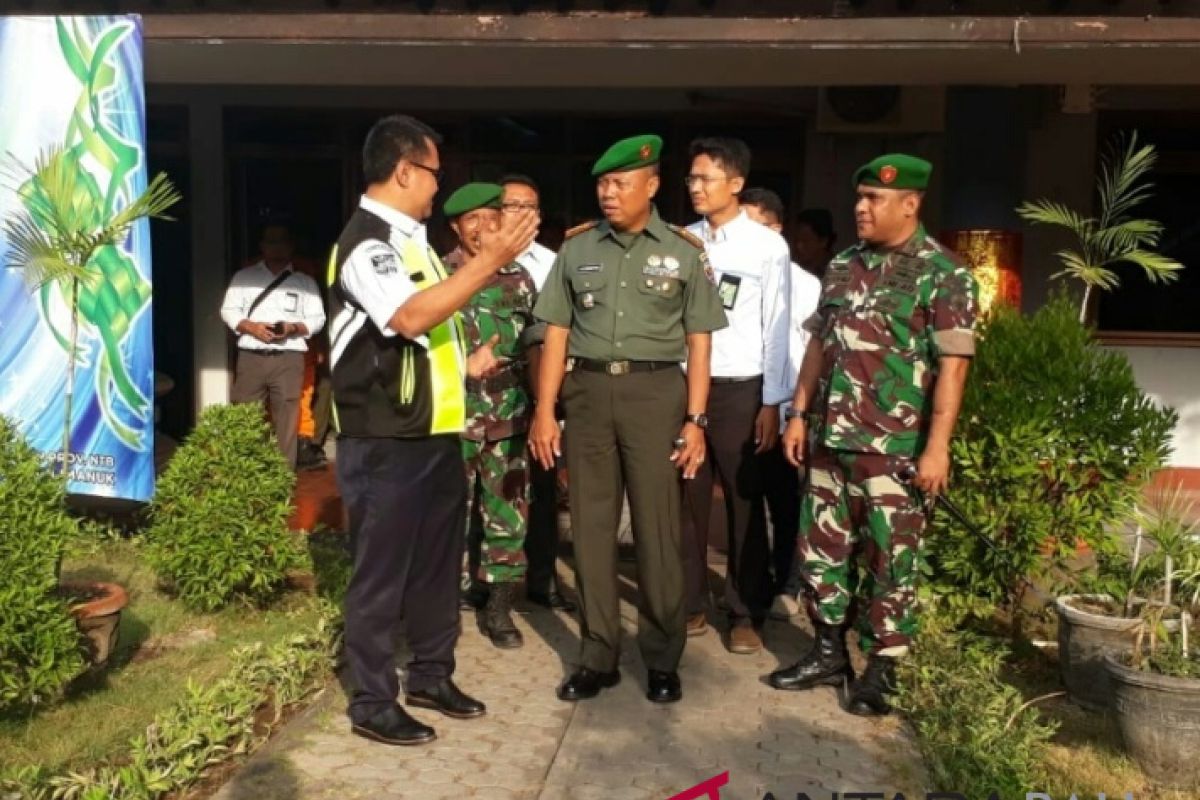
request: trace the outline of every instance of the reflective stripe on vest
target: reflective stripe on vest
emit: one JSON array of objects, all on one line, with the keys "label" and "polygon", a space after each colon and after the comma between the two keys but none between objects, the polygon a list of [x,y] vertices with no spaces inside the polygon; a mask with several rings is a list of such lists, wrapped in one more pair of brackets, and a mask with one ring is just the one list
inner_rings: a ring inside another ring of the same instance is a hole
[{"label": "reflective stripe on vest", "polygon": [[[429,345],[427,353],[432,394],[432,407],[431,434],[458,433],[464,431],[466,414],[464,377],[466,355],[464,349],[465,335],[459,315],[456,311],[451,317],[431,329],[427,335]],[[447,278],[446,270],[436,255],[410,238],[405,244],[402,259],[411,279],[419,291]]]}]

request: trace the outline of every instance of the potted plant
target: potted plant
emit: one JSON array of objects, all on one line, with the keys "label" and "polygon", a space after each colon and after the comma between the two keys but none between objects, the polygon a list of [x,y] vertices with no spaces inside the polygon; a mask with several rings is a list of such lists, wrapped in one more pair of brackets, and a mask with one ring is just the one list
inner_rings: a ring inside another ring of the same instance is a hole
[{"label": "potted plant", "polygon": [[[32,293],[41,294],[44,306],[50,290],[57,288],[70,313],[69,335],[64,338],[47,318],[56,340],[66,352],[66,373],[61,470],[63,475],[69,475],[76,366],[79,360],[80,320],[103,329],[110,328],[94,317],[112,304],[122,291],[111,286],[115,274],[120,285],[145,283],[126,261],[121,249],[132,225],[143,217],[166,219],[165,212],[181,198],[165,174],[158,174],[142,193],[119,208],[112,197],[106,198],[83,163],[80,148],[54,147],[40,155],[33,168],[20,168],[24,179],[16,190],[23,203],[4,223],[9,268],[21,271]],[[113,354],[107,340],[102,358],[105,370],[121,396],[137,409],[143,402],[129,378],[119,353]],[[106,420],[123,439],[129,440],[123,425],[106,413]]]},{"label": "potted plant", "polygon": [[1167,282],[1175,280],[1182,265],[1156,251],[1164,227],[1157,221],[1130,217],[1130,213],[1149,197],[1151,186],[1146,179],[1158,159],[1153,145],[1139,145],[1136,131],[1126,139],[1118,138],[1111,143],[1102,160],[1101,171],[1096,182],[1099,211],[1097,217],[1088,217],[1054,201],[1043,199],[1022,204],[1016,211],[1022,218],[1033,224],[1045,224],[1063,228],[1076,239],[1076,249],[1062,250],[1057,254],[1064,268],[1052,277],[1074,278],[1085,286],[1079,313],[1079,322],[1086,322],[1094,290],[1111,290],[1119,286],[1119,277],[1113,267],[1123,263],[1140,266],[1149,280]]},{"label": "potted plant", "polygon": [[[1196,604],[1200,594],[1200,542],[1195,525],[1178,520],[1171,526],[1181,539],[1168,545],[1160,561],[1163,570],[1159,596],[1146,602],[1132,649],[1106,654],[1104,664],[1114,690],[1114,708],[1125,746],[1146,773],[1159,784],[1193,789],[1200,784],[1200,657],[1200,649],[1195,646],[1194,624]],[[1168,615],[1178,612],[1178,625],[1165,625]]]},{"label": "potted plant", "polygon": [[1196,579],[1187,577],[1200,563],[1192,506],[1179,486],[1174,489],[1154,492],[1139,508],[1134,517],[1137,527],[1131,556],[1118,555],[1106,564],[1107,568],[1095,583],[1100,591],[1060,596],[1054,601],[1059,623],[1058,634],[1060,671],[1071,701],[1094,711],[1110,708],[1113,695],[1105,665],[1106,656],[1124,651],[1143,626],[1147,608],[1157,608],[1158,623],[1170,629],[1177,628],[1180,615],[1195,606],[1197,597],[1174,598],[1171,589],[1181,583],[1188,587]]}]

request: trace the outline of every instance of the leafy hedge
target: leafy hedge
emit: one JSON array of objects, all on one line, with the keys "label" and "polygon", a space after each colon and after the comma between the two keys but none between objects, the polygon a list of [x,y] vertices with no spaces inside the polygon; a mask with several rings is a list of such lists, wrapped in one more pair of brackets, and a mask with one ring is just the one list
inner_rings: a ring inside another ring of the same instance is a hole
[{"label": "leafy hedge", "polygon": [[1010,653],[1003,641],[972,632],[955,630],[956,622],[935,606],[925,614],[911,657],[901,662],[897,703],[912,723],[934,788],[945,791],[962,791],[966,786],[986,797],[995,791],[998,797],[1024,797],[1029,788],[1046,785],[1044,766],[1047,745],[1056,727],[1042,721],[1033,707],[1025,707],[1021,692],[1001,679],[1001,671]]},{"label": "leafy hedge", "polygon": [[295,478],[279,451],[259,405],[212,406],[202,413],[195,429],[176,452],[160,480],[151,510],[152,525],[147,532],[150,560],[163,583],[187,605],[202,612],[217,610],[239,597],[259,604],[271,600],[284,586],[288,572],[303,565],[301,543],[287,527]]},{"label": "leafy hedge", "polygon": [[1083,542],[1102,555],[1118,546],[1111,528],[1132,513],[1148,474],[1165,463],[1177,414],[1159,407],[1137,386],[1128,359],[1095,343],[1070,302],[1060,296],[1029,317],[1009,308],[999,308],[980,326],[978,347],[951,451],[955,467],[950,496],[999,548],[991,550],[947,516],[938,513],[930,526],[929,551],[933,577],[945,596],[963,604],[978,601],[989,603],[1018,600],[1026,576],[1050,575]]},{"label": "leafy hedge", "polygon": [[[186,698],[157,717],[144,733],[131,741],[127,757],[118,765],[108,764],[77,772],[56,775],[38,766],[0,770],[0,796],[32,800],[150,800],[187,788],[199,779],[206,768],[235,756],[247,754],[268,737],[270,727],[279,721],[283,710],[322,686],[333,666],[333,655],[339,643],[339,617],[336,605],[323,601],[321,621],[315,632],[295,636],[268,648],[257,645],[236,652],[233,668],[225,678],[208,685],[189,685]],[[266,726],[262,725],[264,707],[270,712]]]},{"label": "leafy hedge", "polygon": [[43,704],[55,699],[84,666],[84,655],[80,634],[64,600],[57,595],[58,569],[66,544],[76,532],[76,524],[65,511],[65,483],[46,468],[38,454],[10,421],[0,416],[0,711]]}]

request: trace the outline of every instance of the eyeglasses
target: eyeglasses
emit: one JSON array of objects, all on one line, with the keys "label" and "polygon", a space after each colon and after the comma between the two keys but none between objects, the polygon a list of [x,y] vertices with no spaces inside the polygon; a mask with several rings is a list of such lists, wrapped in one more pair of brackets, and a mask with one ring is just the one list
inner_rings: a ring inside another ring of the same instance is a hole
[{"label": "eyeglasses", "polygon": [[706,186],[719,181],[726,181],[730,179],[725,176],[688,175],[683,178],[683,182],[686,187],[690,188],[693,184],[698,182]]},{"label": "eyeglasses", "polygon": [[444,176],[444,171],[440,168],[433,168],[415,161],[408,162],[413,166],[425,171],[431,174],[436,183],[440,184]]},{"label": "eyeglasses", "polygon": [[540,207],[538,203],[534,202],[522,202],[512,201],[502,203],[501,210],[509,212],[517,212],[525,210],[530,210],[537,211]]}]

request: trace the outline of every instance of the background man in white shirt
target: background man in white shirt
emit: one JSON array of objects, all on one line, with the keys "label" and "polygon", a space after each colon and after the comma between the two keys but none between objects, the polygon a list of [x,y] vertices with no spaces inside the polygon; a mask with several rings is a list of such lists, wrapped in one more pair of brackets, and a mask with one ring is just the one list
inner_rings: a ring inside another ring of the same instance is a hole
[{"label": "background man in white shirt", "polygon": [[268,402],[280,450],[291,467],[295,468],[297,457],[297,432],[307,339],[321,330],[325,322],[325,314],[319,290],[312,278],[296,271],[292,266],[293,244],[287,225],[269,221],[263,227],[260,239],[261,260],[235,273],[225,295],[221,315],[226,325],[239,336],[235,378],[230,394],[231,403]]},{"label": "background man in white shirt", "polygon": [[706,630],[704,610],[708,595],[706,554],[714,477],[723,488],[729,544],[725,597],[730,617],[729,651],[752,655],[763,647],[759,631],[771,601],[760,457],[776,445],[779,429],[779,404],[787,399],[789,252],[783,237],[750,219],[738,205],[749,172],[751,155],[744,141],[726,138],[704,138],[691,144],[692,165],[686,181],[694,209],[705,218],[687,229],[703,240],[729,326],[713,333],[707,436],[711,465],[685,484],[685,520],[690,516],[693,536],[685,536],[685,567],[688,589],[688,633],[697,636]]},{"label": "background man in white shirt", "polygon": [[[801,472],[787,462],[779,445],[764,456],[763,471],[765,496],[773,531],[771,547],[774,600],[769,614],[774,618],[785,620],[798,615],[802,610],[797,598],[802,588],[802,580],[794,564],[799,522],[799,495],[801,487]],[[832,256],[833,241],[832,216],[825,210],[811,209],[800,213],[797,219],[793,252],[801,264],[792,261],[790,273],[790,309],[787,381],[796,381],[810,335],[802,326],[818,305],[821,289],[821,282],[815,275],[822,271]],[[741,203],[749,217],[781,234],[786,216],[783,204],[778,195],[768,189],[752,188],[741,193]]]}]

